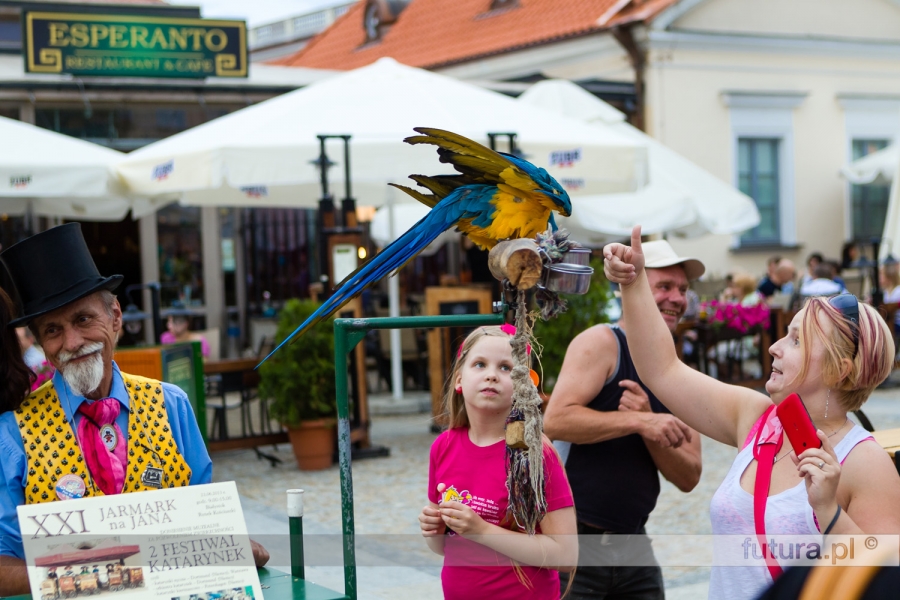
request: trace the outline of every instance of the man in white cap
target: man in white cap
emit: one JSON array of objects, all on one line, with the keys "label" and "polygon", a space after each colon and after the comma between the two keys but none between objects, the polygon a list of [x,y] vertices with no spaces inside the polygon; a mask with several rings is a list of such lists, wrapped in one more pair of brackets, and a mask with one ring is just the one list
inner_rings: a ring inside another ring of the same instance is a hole
[{"label": "man in white cap", "polygon": [[[664,398],[656,398],[639,380],[627,346],[628,314],[624,314],[616,326],[596,325],[578,335],[571,341],[544,417],[545,432],[551,439],[570,443],[565,464],[575,501],[580,539],[580,558],[571,591],[572,598],[664,598],[662,574],[643,529],[660,491],[658,472],[682,491],[689,492],[698,484],[701,472],[701,449],[699,435],[667,411]],[[687,306],[686,294],[689,282],[700,277],[706,269],[698,259],[679,257],[666,240],[643,243],[647,273],[660,314],[673,333]],[[562,590],[568,585],[568,575],[560,573]]]}]

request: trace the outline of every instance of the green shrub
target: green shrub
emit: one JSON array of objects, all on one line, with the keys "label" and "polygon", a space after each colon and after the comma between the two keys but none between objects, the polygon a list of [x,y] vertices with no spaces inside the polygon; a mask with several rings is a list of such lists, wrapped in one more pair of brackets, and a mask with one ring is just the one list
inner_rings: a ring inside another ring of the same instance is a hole
[{"label": "green shrub", "polygon": [[543,391],[549,394],[555,384],[569,344],[575,336],[594,325],[609,321],[604,310],[612,295],[609,284],[604,275],[602,259],[597,258],[591,261],[594,273],[588,292],[582,295],[563,295],[568,307],[566,312],[546,322],[539,320],[534,324],[534,334],[543,348],[541,359]]},{"label": "green shrub", "polygon": [[[270,398],[270,414],[284,425],[296,426],[305,421],[336,416],[336,403],[333,319],[322,321],[281,349],[260,367],[260,379],[259,391],[261,398]],[[281,342],[318,308],[319,304],[309,300],[292,299],[287,302],[281,312],[276,335],[277,344]]]}]

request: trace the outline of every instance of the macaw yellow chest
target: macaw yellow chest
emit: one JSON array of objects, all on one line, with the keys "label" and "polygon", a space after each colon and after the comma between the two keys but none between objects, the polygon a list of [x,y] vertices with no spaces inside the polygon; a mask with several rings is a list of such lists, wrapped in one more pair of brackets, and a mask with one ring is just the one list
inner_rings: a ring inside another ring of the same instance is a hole
[{"label": "macaw yellow chest", "polygon": [[482,249],[490,249],[499,241],[506,239],[531,238],[546,230],[551,210],[542,203],[539,194],[526,192],[505,186],[500,186],[492,199],[493,211],[491,215],[491,224],[486,227],[480,227],[474,224],[472,219],[461,219],[457,227]]}]

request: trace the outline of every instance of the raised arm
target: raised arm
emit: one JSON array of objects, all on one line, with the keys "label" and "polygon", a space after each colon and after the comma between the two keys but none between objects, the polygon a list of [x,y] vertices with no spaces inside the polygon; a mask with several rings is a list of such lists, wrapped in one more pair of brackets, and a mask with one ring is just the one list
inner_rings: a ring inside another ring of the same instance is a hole
[{"label": "raised arm", "polygon": [[632,245],[610,244],[604,248],[606,278],[621,285],[624,315],[629,315],[629,349],[641,380],[659,397],[663,398],[667,407],[688,426],[723,443],[737,447],[742,441],[741,437],[771,402],[768,397],[746,388],[725,384],[692,369],[678,360],[671,334],[664,322],[654,301],[644,269],[644,261],[640,239],[640,227],[636,226],[632,233]]}]

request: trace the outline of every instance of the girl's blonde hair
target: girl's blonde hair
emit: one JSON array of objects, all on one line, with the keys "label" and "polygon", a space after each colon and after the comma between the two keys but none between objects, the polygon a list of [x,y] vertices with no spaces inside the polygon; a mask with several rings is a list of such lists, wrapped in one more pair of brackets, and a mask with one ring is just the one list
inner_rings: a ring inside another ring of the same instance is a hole
[{"label": "girl's blonde hair", "polygon": [[485,326],[476,329],[468,335],[460,347],[451,372],[445,384],[444,401],[444,414],[446,415],[449,428],[469,427],[469,422],[462,393],[457,393],[455,382],[470,350],[479,340],[485,337],[503,337],[511,340],[510,335],[497,326]]},{"label": "girl's blonde hair", "polygon": [[[827,297],[814,297],[807,301],[801,327],[801,347],[803,354],[803,364],[796,381],[802,382],[808,374],[811,358],[812,339],[816,338],[821,342],[825,350],[822,379],[827,387],[839,392],[838,400],[842,408],[848,412],[858,410],[877,386],[889,376],[894,364],[895,347],[891,329],[873,306],[859,302],[858,349],[855,350],[854,337],[855,326],[838,309],[831,305]],[[845,359],[851,361],[852,367],[845,377],[840,377]],[[830,331],[826,331],[825,322],[831,325]]]}]

